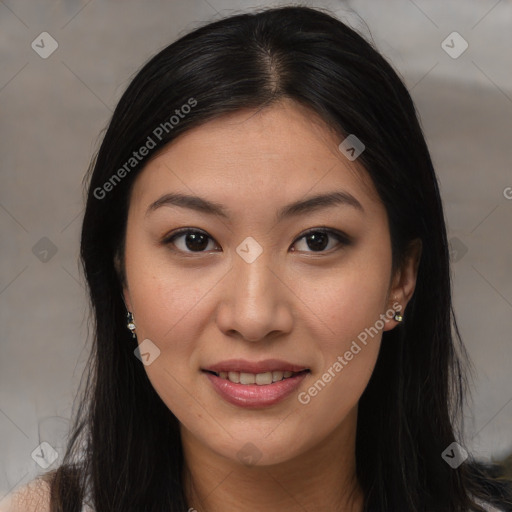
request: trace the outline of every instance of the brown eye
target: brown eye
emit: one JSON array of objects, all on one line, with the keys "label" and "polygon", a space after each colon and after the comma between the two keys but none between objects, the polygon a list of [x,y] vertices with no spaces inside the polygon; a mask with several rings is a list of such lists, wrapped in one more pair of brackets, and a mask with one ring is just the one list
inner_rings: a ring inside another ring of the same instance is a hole
[{"label": "brown eye", "polygon": [[[324,229],[315,229],[308,232],[300,237],[295,243],[296,244],[303,239],[305,241],[305,245],[308,249],[298,249],[299,251],[310,252],[326,252],[338,246],[349,245],[350,241],[349,237],[336,231]],[[333,239],[337,242],[335,244],[328,242]],[[324,249],[328,248],[327,251]]]},{"label": "brown eye", "polygon": [[196,253],[204,252],[208,247],[209,243],[214,241],[211,237],[205,233],[201,231],[189,229],[182,229],[168,237],[164,241],[165,244],[171,244],[175,246],[178,251]]}]

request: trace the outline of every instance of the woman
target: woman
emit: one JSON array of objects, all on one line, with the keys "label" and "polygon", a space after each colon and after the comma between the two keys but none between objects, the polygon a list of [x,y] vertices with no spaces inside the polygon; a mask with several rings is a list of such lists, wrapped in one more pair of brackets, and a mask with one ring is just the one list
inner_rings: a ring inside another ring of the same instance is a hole
[{"label": "woman", "polygon": [[441,511],[512,510],[512,492],[508,482],[493,478],[466,453],[461,435],[461,411],[465,389],[464,352],[452,308],[448,248],[441,200],[433,167],[411,98],[400,79],[383,57],[355,32],[327,13],[304,7],[286,7],[230,17],[195,30],[164,49],[142,68],[121,98],[93,164],[82,233],[81,254],[95,318],[95,335],[87,384],[62,466],[44,476],[46,509],[52,511],[164,511]]}]

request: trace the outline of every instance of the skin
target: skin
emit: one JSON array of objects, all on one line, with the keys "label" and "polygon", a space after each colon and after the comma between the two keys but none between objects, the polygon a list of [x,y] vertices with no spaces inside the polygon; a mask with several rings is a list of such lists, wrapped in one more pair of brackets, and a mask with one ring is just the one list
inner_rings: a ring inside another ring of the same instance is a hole
[{"label": "skin", "polygon": [[[315,115],[287,99],[261,111],[240,111],[214,120],[179,136],[147,164],[134,183],[128,214],[124,264],[127,278],[124,293],[127,308],[134,313],[138,343],[148,338],[160,349],[160,355],[144,368],[157,393],[179,420],[186,465],[184,475],[189,506],[201,511],[362,511],[364,498],[355,476],[355,442],[358,402],[374,369],[381,341],[382,330],[307,404],[299,403],[297,393],[309,389],[365,329],[370,327],[397,301],[404,310],[415,288],[420,246],[412,249],[402,268],[393,275],[391,267],[391,246],[387,214],[370,180],[357,161],[351,162],[337,149],[342,140]],[[299,364],[311,370],[297,391],[280,403],[265,408],[245,409],[226,402],[216,392],[200,368],[235,357],[258,361],[272,357]],[[364,213],[348,205],[333,205],[275,222],[276,211],[290,203],[317,194],[340,190],[349,192],[363,205]],[[162,206],[146,215],[147,207],[170,191],[197,195],[223,205],[230,212],[227,219],[177,206]],[[303,237],[305,231],[323,226],[346,233],[353,241],[347,245],[330,236],[326,248],[319,251]],[[164,238],[181,227],[204,231],[209,236],[205,250],[187,244],[184,235],[165,245]],[[235,250],[250,235],[264,250],[256,260],[248,264]],[[237,455],[249,442],[255,446],[259,459],[252,465],[243,464]],[[387,318],[383,330],[394,329],[398,322]]]}]

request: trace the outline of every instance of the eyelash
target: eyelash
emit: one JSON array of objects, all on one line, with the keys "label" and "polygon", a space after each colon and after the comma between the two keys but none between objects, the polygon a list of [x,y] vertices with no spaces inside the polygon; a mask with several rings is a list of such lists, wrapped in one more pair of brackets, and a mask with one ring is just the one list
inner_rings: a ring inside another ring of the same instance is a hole
[{"label": "eyelash", "polygon": [[[319,254],[330,253],[337,250],[343,246],[351,245],[352,241],[349,236],[339,231],[324,227],[317,227],[309,230],[303,233],[294,241],[292,245],[295,245],[296,243],[309,235],[316,233],[322,233],[334,238],[338,241],[338,246],[329,250],[313,251],[302,251],[304,252],[314,254]],[[172,245],[177,238],[189,233],[197,233],[205,235],[211,240],[217,242],[205,232],[201,230],[193,228],[182,228],[165,237],[161,242],[165,245]],[[208,251],[184,251],[180,249],[173,249],[173,251],[189,255],[206,253]]]}]

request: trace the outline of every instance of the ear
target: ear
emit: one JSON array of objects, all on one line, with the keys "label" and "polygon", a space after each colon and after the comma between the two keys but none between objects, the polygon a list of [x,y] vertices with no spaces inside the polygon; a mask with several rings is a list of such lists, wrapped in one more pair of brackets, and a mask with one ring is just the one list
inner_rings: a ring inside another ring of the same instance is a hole
[{"label": "ear", "polygon": [[[393,310],[400,311],[403,316],[407,305],[413,294],[415,289],[417,278],[417,274],[422,251],[422,243],[420,238],[415,238],[407,247],[403,262],[400,268],[394,274],[388,294],[388,298],[389,302],[388,307]],[[393,318],[386,318],[384,330],[391,330],[399,323]]]},{"label": "ear", "polygon": [[122,293],[124,302],[126,307],[128,311],[132,311],[132,306],[130,297],[127,285],[126,280],[124,269],[119,252],[116,252],[113,261],[115,270],[119,280],[119,282],[122,288]]}]

